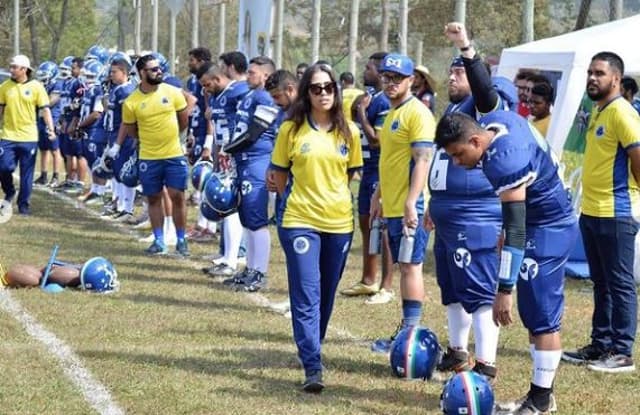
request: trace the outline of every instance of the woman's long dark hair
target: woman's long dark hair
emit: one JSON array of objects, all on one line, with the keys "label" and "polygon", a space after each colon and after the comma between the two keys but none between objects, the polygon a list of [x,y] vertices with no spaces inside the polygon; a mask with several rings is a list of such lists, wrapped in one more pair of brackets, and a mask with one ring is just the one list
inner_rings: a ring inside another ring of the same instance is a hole
[{"label": "woman's long dark hair", "polygon": [[334,94],[334,102],[329,111],[334,130],[345,140],[349,147],[352,143],[351,131],[348,125],[343,112],[341,95],[337,88],[336,76],[327,64],[317,63],[307,68],[299,83],[297,100],[293,104],[289,119],[293,121],[294,127],[292,132],[295,134],[306,121],[312,110],[311,102],[309,94],[309,90],[313,75],[318,72],[324,72],[328,74],[331,80],[336,86]]}]

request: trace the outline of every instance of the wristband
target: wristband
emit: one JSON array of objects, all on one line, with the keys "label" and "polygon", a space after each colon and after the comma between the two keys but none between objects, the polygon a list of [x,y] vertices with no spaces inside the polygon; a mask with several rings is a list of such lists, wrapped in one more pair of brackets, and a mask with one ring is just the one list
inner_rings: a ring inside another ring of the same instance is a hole
[{"label": "wristband", "polygon": [[520,269],[524,256],[524,250],[510,246],[504,246],[501,252],[499,272],[499,289],[507,290],[511,290],[517,281]]},{"label": "wristband", "polygon": [[213,135],[211,134],[207,134],[205,138],[205,140],[203,148],[206,149],[211,150],[213,146]]}]

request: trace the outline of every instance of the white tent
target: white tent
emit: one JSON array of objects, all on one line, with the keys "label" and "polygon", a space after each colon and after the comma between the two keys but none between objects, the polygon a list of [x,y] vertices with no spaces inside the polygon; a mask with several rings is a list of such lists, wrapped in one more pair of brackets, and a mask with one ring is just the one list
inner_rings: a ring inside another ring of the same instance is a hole
[{"label": "white tent", "polygon": [[640,42],[640,14],[627,18],[591,27],[559,36],[536,41],[503,50],[498,69],[498,74],[513,80],[519,68],[529,68],[562,72],[562,76],[558,83],[553,113],[547,137],[557,154],[561,153],[586,87],[587,71],[592,56],[601,51],[613,51],[624,59],[626,74],[640,73],[640,55],[637,42]]}]

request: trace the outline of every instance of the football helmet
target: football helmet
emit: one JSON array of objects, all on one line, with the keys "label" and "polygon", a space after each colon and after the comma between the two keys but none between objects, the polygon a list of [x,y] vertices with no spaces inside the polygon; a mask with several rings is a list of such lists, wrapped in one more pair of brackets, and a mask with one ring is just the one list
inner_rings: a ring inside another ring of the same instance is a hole
[{"label": "football helmet", "polygon": [[493,413],[494,401],[494,395],[491,386],[486,378],[480,374],[473,371],[464,371],[456,374],[445,383],[441,398],[441,408],[444,414],[450,414],[489,415]]},{"label": "football helmet", "polygon": [[103,154],[103,157],[96,159],[91,168],[92,174],[96,177],[103,179],[108,180],[114,177],[114,173],[112,167],[105,163],[105,158]]},{"label": "football helmet", "polygon": [[204,195],[203,202],[205,203],[219,215],[223,217],[227,216],[235,212],[239,204],[240,198],[236,178],[226,171],[213,172],[204,187]]},{"label": "football helmet", "polygon": [[401,330],[397,335],[391,345],[390,358],[391,369],[396,376],[400,378],[413,379],[430,379],[439,360],[441,358],[442,352],[435,334],[427,328],[419,326],[410,326]]},{"label": "football helmet", "polygon": [[85,61],[95,60],[99,62],[104,65],[108,62],[110,56],[109,52],[105,47],[98,45],[92,45],[87,51],[85,57]]},{"label": "football helmet", "polygon": [[192,170],[191,177],[191,182],[194,188],[198,191],[203,191],[207,181],[208,181],[214,170],[213,164],[209,161],[205,160],[197,161]]},{"label": "football helmet", "polygon": [[138,155],[137,151],[131,152],[131,156],[125,161],[120,170],[117,177],[119,181],[128,187],[136,187],[139,183]]},{"label": "football helmet", "polygon": [[36,79],[44,84],[45,86],[55,79],[58,74],[58,65],[54,62],[50,61],[46,61],[41,63],[38,68],[36,72]]},{"label": "football helmet", "polygon": [[112,263],[103,257],[94,257],[85,262],[82,267],[80,272],[81,288],[85,290],[99,292],[110,292],[119,289],[119,283],[116,270]]},{"label": "football helmet", "polygon": [[82,78],[86,84],[90,86],[94,84],[98,81],[100,74],[103,73],[104,67],[101,63],[95,60],[92,60],[85,63],[81,71]]},{"label": "football helmet", "polygon": [[154,56],[155,59],[159,61],[159,65],[161,69],[164,74],[168,74],[169,72],[169,64],[167,60],[161,53],[157,52],[152,52],[154,53],[150,53]]},{"label": "football helmet", "polygon": [[130,56],[123,52],[119,51],[113,53],[109,59],[109,65],[116,61],[124,61],[128,66],[128,70],[130,70],[132,66],[132,62]]},{"label": "football helmet", "polygon": [[203,216],[208,220],[211,221],[216,222],[224,218],[217,212],[204,200],[202,200],[200,204],[200,211]]},{"label": "football helmet", "polygon": [[71,71],[71,67],[73,62],[74,56],[66,56],[62,61],[59,66],[59,78],[64,80],[68,79],[72,76]]}]

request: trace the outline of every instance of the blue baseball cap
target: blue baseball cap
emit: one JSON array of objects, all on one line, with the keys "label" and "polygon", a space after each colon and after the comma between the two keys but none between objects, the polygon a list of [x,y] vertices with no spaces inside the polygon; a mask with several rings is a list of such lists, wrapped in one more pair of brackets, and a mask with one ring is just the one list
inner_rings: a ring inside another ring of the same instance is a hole
[{"label": "blue baseball cap", "polygon": [[454,57],[451,63],[450,67],[464,67],[464,63],[461,56],[457,56],[455,57]]},{"label": "blue baseball cap", "polygon": [[405,76],[409,76],[413,75],[414,71],[414,63],[408,56],[399,54],[388,54],[382,61],[379,68],[379,73],[390,72],[397,73]]}]

